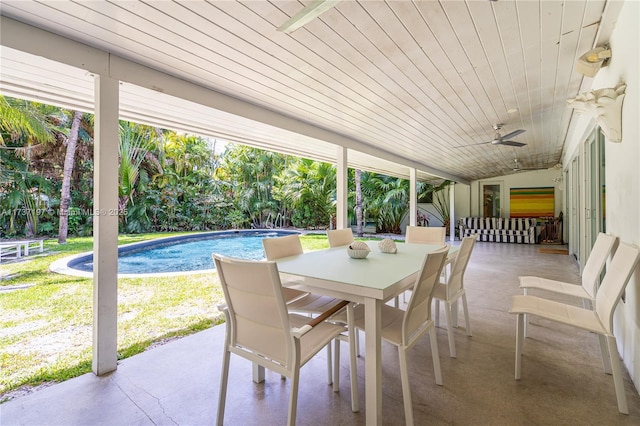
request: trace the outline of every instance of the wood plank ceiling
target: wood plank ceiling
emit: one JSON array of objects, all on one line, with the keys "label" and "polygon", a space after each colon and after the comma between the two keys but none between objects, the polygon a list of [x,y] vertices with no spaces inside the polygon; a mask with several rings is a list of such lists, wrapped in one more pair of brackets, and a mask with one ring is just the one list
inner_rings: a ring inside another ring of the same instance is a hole
[{"label": "wood plank ceiling", "polygon": [[[594,46],[605,0],[441,1],[344,1],[289,35],[275,30],[309,1],[137,1],[45,2],[4,0],[0,14],[58,34],[195,83],[340,134],[382,150],[469,181],[510,173],[516,155],[523,167],[551,167],[559,162],[572,112],[565,107],[566,99],[577,96],[584,81],[574,69],[577,58]],[[175,108],[161,107],[158,103],[172,103],[131,88],[127,109],[132,119],[144,109],[142,121],[159,124],[164,120],[172,121],[168,127],[194,131],[330,162],[335,151],[329,144],[234,118],[223,112],[196,115],[197,105],[181,113]],[[37,76],[37,66],[9,49],[2,49],[2,93],[36,97]],[[352,165],[398,175],[408,175],[404,168],[371,159],[364,152],[349,159]],[[504,123],[502,134],[525,129],[515,140],[528,144],[521,148],[481,144],[494,138],[493,124]],[[88,86],[81,98],[91,104],[90,79],[85,76]],[[49,64],[48,82],[57,81]],[[40,78],[46,74],[41,64]]]}]

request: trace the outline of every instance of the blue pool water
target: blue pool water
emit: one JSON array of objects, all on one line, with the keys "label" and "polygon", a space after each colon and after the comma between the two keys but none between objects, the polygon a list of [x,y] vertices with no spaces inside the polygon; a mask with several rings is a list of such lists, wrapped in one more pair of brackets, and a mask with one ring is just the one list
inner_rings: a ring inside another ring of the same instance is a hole
[{"label": "blue pool water", "polygon": [[[262,244],[262,239],[296,233],[289,231],[224,231],[195,234],[154,240],[125,246],[119,248],[118,267],[118,274],[131,274],[162,273],[206,270],[215,269],[211,254],[215,253],[250,260],[259,260],[265,257]],[[93,254],[80,257],[68,263],[68,267],[89,272],[93,271]]]}]

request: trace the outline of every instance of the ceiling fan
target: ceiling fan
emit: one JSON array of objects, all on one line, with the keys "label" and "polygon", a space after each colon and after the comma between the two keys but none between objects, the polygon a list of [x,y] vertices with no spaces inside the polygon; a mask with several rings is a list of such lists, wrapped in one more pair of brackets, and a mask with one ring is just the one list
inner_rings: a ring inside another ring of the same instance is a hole
[{"label": "ceiling fan", "polygon": [[514,166],[512,170],[515,172],[526,171],[543,170],[547,168],[545,167],[539,167],[525,168],[521,167],[520,163],[517,157],[515,158],[514,159]]},{"label": "ceiling fan", "polygon": [[527,130],[520,129],[516,130],[505,135],[500,135],[499,130],[502,128],[503,124],[495,124],[493,127],[495,131],[495,135],[493,141],[484,142],[484,144],[500,145],[504,145],[517,147],[521,147],[527,145],[525,143],[509,140],[507,140],[511,138],[521,134]]},{"label": "ceiling fan", "polygon": [[520,129],[516,130],[505,135],[501,135],[499,132],[503,125],[502,122],[498,124],[494,124],[493,128],[495,131],[494,139],[490,141],[483,142],[475,144],[456,147],[454,148],[461,148],[470,146],[487,144],[498,145],[502,145],[516,147],[522,147],[528,144],[524,143],[515,141],[509,139],[521,134],[527,130]]}]

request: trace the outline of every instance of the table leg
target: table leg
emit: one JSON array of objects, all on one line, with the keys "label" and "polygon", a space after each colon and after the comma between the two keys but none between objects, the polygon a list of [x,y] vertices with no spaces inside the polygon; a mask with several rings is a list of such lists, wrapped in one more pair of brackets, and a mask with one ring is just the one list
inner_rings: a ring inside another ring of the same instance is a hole
[{"label": "table leg", "polygon": [[265,378],[265,368],[255,363],[253,363],[252,374],[254,383],[260,383],[264,382]]},{"label": "table leg", "polygon": [[366,403],[366,425],[378,425],[382,424],[382,409],[381,405],[382,399],[381,378],[382,374],[381,361],[381,309],[382,301],[377,299],[367,298],[364,302],[365,311],[366,369],[365,401]]}]

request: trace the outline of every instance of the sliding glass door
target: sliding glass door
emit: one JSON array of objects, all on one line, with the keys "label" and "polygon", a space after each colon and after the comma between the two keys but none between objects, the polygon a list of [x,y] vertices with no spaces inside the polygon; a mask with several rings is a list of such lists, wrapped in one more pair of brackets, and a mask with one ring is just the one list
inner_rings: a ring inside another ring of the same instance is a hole
[{"label": "sliding glass door", "polygon": [[604,137],[599,128],[591,136],[587,141],[585,145],[585,216],[584,251],[582,260],[586,261],[594,244],[599,232],[606,232],[605,197],[605,154]]}]

